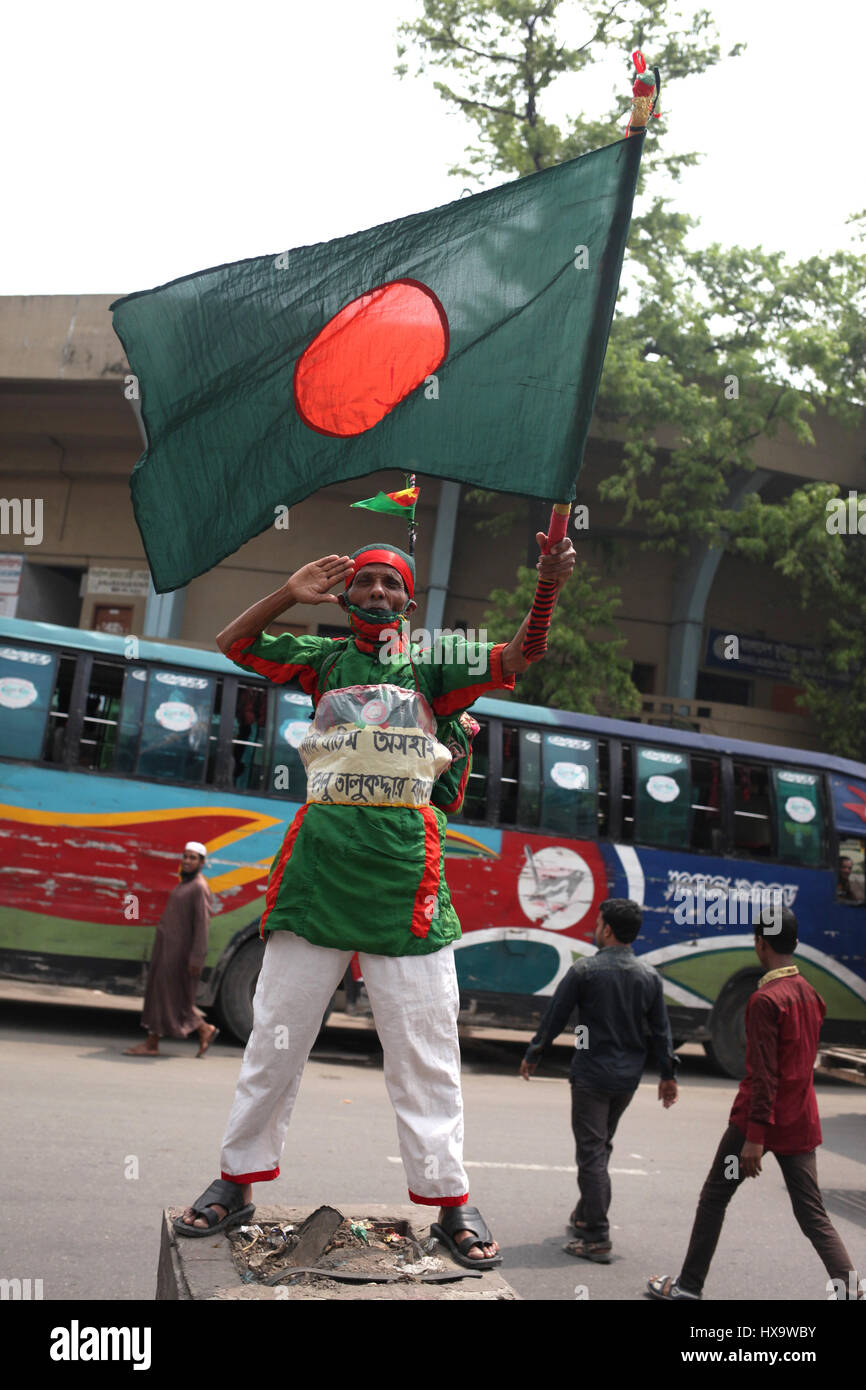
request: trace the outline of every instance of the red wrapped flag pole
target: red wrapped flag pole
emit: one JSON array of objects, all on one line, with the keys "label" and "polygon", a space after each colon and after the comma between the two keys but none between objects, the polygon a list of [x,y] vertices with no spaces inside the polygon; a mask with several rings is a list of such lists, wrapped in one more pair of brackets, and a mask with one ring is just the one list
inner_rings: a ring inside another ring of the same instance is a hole
[{"label": "red wrapped flag pole", "polygon": [[[522,646],[522,654],[529,663],[539,660],[546,652],[548,634],[559,589],[553,582],[539,579],[530,612],[527,630]],[[660,86],[658,68],[648,73],[646,62],[639,49],[631,55],[637,71],[632,91],[632,113],[625,135],[635,135],[644,131],[650,116],[659,114],[654,110]],[[571,507],[571,503],[554,503],[551,513],[546,541],[543,548],[544,553],[549,553],[553,546],[565,538]]]},{"label": "red wrapped flag pole", "polygon": [[[547,638],[558,593],[558,586],[552,581],[539,579],[530,611],[528,626],[521,649],[523,657],[529,662],[537,661],[543,656],[547,648]],[[565,538],[571,507],[571,503],[555,503],[552,509],[547,536],[543,549],[548,554],[552,546]]]}]

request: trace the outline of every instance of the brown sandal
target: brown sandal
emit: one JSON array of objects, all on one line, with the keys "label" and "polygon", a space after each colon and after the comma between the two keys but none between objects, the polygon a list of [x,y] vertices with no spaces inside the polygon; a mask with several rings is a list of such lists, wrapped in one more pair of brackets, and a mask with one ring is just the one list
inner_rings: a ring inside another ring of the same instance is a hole
[{"label": "brown sandal", "polygon": [[608,1242],[589,1242],[583,1238],[578,1238],[562,1247],[564,1252],[576,1257],[599,1263],[607,1264],[611,1263],[612,1244]]}]

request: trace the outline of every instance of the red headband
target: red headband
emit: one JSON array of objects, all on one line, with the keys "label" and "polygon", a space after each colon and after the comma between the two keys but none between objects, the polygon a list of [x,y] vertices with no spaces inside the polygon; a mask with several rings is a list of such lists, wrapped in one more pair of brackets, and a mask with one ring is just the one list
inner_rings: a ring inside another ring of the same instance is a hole
[{"label": "red headband", "polygon": [[353,560],[353,568],[351,576],[346,580],[346,590],[350,587],[360,569],[370,564],[377,563],[383,563],[395,569],[400,574],[410,599],[414,594],[414,580],[410,568],[399,554],[387,549],[372,548],[361,552]]}]

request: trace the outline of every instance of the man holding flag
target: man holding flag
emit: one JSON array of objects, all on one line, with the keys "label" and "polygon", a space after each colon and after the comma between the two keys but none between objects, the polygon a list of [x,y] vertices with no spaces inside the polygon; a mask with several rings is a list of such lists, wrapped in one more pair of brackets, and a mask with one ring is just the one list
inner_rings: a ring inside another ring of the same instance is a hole
[{"label": "man holding flag", "polygon": [[[557,501],[547,536],[540,534],[539,584],[530,614],[509,644],[480,648],[453,634],[423,663],[390,639],[414,606],[414,562],[391,545],[314,561],[228,626],[217,641],[232,659],[279,683],[296,679],[314,699],[316,719],[301,749],[308,775],[307,798],[271,871],[263,923],[269,937],[256,1000],[256,1019],[225,1140],[222,1175],[176,1225],[183,1235],[205,1235],[248,1215],[251,1182],[273,1179],[302,1069],[328,999],[357,947],[374,1008],[413,1201],[442,1207],[434,1231],[465,1264],[497,1263],[496,1245],[477,1211],[466,1208],[453,947],[459,928],[442,871],[445,822],[440,808],[455,799],[434,789],[451,762],[436,721],[458,719],[485,690],[512,688],[515,674],[543,656],[553,604],[576,559],[565,532],[601,375],[654,88],[637,83],[629,138],[511,184],[326,243],[221,266],[115,302],[113,325],[128,355],[147,444],[132,476],[133,502],[157,593],[177,589],[271,526],[276,515],[325,486],[393,467],[480,487]],[[295,602],[340,602],[349,616],[351,639],[263,635],[266,626]],[[391,514],[411,511],[413,487],[361,504]],[[274,1028],[288,1031],[292,1058],[275,1065]],[[190,524],[165,526],[165,515],[184,516],[191,490],[198,504]]]},{"label": "man holding flag", "polygon": [[[514,676],[529,665],[523,650],[529,618],[508,644],[479,646],[454,633],[442,637],[441,659],[417,661],[405,637],[394,647],[394,635],[414,608],[414,561],[395,546],[378,542],[347,556],[329,555],[299,568],[282,587],[249,609],[219,633],[217,644],[231,659],[279,684],[297,679],[316,705],[316,718],[300,749],[307,768],[307,801],[293,821],[271,872],[261,927],[268,941],[255,999],[253,1027],[223,1144],[221,1176],[174,1224],[181,1235],[202,1236],[226,1229],[251,1215],[251,1183],[274,1179],[306,1058],[319,1030],[325,1006],[357,950],[383,1048],[386,1085],[395,1111],[411,1201],[441,1209],[432,1230],[462,1264],[482,1269],[501,1262],[496,1243],[477,1209],[467,1207],[467,1180],[462,1161],[463,1122],[456,1020],[459,1000],[452,945],[461,933],[443,873],[445,817],[431,802],[433,781],[449,767],[450,755],[436,737],[439,721],[464,712],[484,691],[514,688]],[[350,639],[268,634],[263,630],[295,603],[339,603],[349,617]],[[572,541],[563,539],[538,559],[539,575],[558,592],[574,568]],[[275,1044],[281,1028],[288,1034],[288,1046]]]}]

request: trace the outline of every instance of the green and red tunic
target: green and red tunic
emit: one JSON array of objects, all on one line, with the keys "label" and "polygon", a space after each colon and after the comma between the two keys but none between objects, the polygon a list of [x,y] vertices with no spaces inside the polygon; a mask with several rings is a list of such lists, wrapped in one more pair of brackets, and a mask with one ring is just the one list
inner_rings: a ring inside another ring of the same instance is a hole
[{"label": "green and red tunic", "polygon": [[[309,800],[294,817],[270,872],[261,931],[288,930],[318,946],[392,956],[428,954],[460,937],[460,926],[444,876],[445,814],[436,806],[325,804]],[[514,676],[502,672],[503,646],[470,643],[460,634],[443,634],[432,653],[406,643],[383,663],[378,646],[363,651],[355,639],[263,634],[253,641],[240,640],[229,649],[230,660],[278,684],[297,681],[316,706],[325,693],[352,686],[391,685],[423,694],[440,723],[459,716],[484,692],[514,688]]]}]

